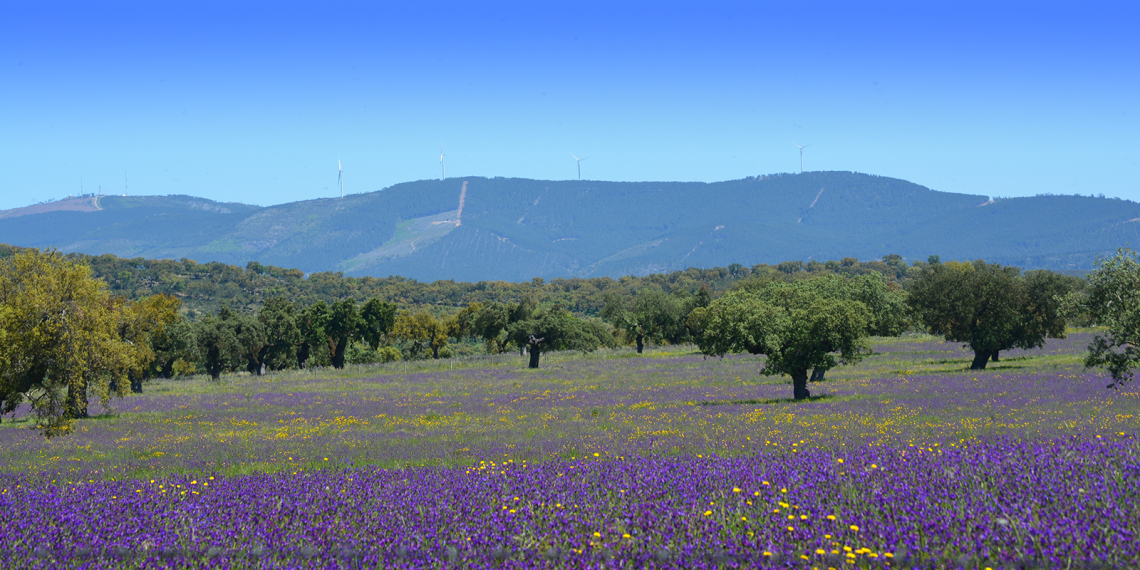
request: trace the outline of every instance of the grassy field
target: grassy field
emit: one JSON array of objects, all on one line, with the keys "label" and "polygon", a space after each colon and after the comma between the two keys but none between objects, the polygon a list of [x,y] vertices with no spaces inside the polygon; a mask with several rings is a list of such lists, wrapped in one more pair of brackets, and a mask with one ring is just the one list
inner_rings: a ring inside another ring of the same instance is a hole
[{"label": "grassy field", "polygon": [[[958,345],[923,336],[873,340],[875,354],[858,365],[829,370],[827,381],[811,384],[812,400],[794,403],[788,378],[760,376],[761,357],[704,358],[690,346],[545,356],[540,370],[527,370],[524,358],[514,355],[249,376],[161,380],[81,422],[72,436],[44,441],[20,416],[0,423],[0,522],[0,550],[17,553],[18,564],[122,566],[425,566],[588,567],[865,566],[983,568],[1007,565],[1092,567],[1139,563],[1140,506],[1139,393],[1107,390],[1108,378],[1079,364],[1090,333],[1078,331],[1039,350],[1009,352],[985,371],[966,371],[971,356]],[[52,518],[51,513],[97,512],[126,497],[136,524],[128,532],[89,522],[78,532]],[[47,512],[35,541],[8,528],[26,528],[31,510]],[[285,500],[292,506],[286,524],[270,525]]]}]

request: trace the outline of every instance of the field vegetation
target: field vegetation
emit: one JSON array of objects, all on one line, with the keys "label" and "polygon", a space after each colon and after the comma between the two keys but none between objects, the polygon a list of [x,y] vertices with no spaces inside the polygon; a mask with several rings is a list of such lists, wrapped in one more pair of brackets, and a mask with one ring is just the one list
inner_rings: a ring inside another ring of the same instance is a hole
[{"label": "field vegetation", "polygon": [[1116,567],[1140,561],[1133,538],[1140,529],[1140,449],[1136,446],[1140,393],[1106,390],[1108,374],[1084,370],[1081,355],[1093,333],[1076,332],[1036,350],[1014,350],[982,372],[968,370],[972,355],[955,343],[924,335],[874,339],[874,353],[855,365],[835,369],[807,401],[794,402],[786,379],[759,375],[765,357],[744,355],[708,358],[688,346],[553,354],[535,371],[517,354],[275,373],[156,380],[149,390],[95,410],[68,438],[42,439],[22,416],[0,428],[0,451],[6,459],[0,490],[5,531],[0,549],[20,554],[7,565],[95,562],[101,565],[261,566],[265,565],[591,567],[610,561],[630,566],[929,567],[995,568],[1022,562],[1032,567]]},{"label": "field vegetation", "polygon": [[[797,278],[794,271],[752,276],[720,295],[707,285],[694,292],[650,290],[608,295],[598,318],[534,299],[474,302],[453,313],[406,308],[378,298],[304,304],[273,296],[256,313],[228,308],[192,321],[176,313],[180,300],[167,294],[128,299],[110,295],[102,281],[56,252],[23,251],[0,264],[0,454],[0,567],[707,567],[878,568],[1125,567],[1140,564],[1140,449],[1136,442],[1140,396],[1131,380],[1140,356],[1135,352],[1140,258],[1125,249],[1099,264],[1086,289],[1076,278],[986,264],[931,261],[902,284],[877,274]],[[458,358],[448,342],[483,347]]]}]

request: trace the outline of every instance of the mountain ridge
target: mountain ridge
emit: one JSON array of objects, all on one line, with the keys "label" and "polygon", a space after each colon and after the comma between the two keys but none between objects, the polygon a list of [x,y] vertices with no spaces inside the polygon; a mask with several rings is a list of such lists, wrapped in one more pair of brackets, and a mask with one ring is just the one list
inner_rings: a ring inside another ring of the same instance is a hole
[{"label": "mountain ridge", "polygon": [[421,280],[450,279],[466,281],[635,275],[697,267],[851,257],[874,260],[890,253],[917,260],[933,253],[948,259],[983,259],[1025,267],[1065,270],[1090,269],[1095,258],[1140,238],[1140,204],[1124,200],[1073,196],[1045,196],[992,200],[989,196],[939,192],[905,180],[850,172],[811,172],[760,176],[721,182],[638,182],[562,181],[473,177],[400,183],[379,191],[263,207],[184,196],[104,196],[95,201],[98,210],[78,211],[65,205],[53,211],[0,211],[0,242],[91,254],[112,253],[121,257],[184,258],[241,265],[253,261],[311,272],[338,271],[357,276],[401,275]]}]

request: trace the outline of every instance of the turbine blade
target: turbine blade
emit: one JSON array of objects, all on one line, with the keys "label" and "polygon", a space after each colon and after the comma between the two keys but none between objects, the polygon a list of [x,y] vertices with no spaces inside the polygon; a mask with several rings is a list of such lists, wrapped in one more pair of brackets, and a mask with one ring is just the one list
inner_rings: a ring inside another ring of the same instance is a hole
[{"label": "turbine blade", "polygon": [[574,159],[579,161],[582,159],[578,159],[578,157],[572,153],[569,153]]}]

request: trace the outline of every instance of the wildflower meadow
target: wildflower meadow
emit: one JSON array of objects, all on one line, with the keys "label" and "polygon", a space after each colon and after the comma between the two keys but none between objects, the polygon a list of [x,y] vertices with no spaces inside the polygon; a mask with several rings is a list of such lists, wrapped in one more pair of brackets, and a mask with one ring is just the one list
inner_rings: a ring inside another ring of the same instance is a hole
[{"label": "wildflower meadow", "polygon": [[0,568],[964,568],[1115,568],[1140,566],[1140,396],[1135,385],[1110,391],[1107,375],[1080,364],[1091,334],[1076,331],[1037,350],[1007,351],[984,371],[968,370],[972,353],[928,335],[872,340],[874,354],[857,365],[832,369],[807,401],[793,402],[789,378],[760,376],[763,358],[744,354],[709,359],[690,346],[552,354],[534,371],[517,354],[252,375],[153,380],[144,392],[92,408],[93,418],[76,422],[75,434],[46,440],[32,428],[26,409],[0,422]]}]

